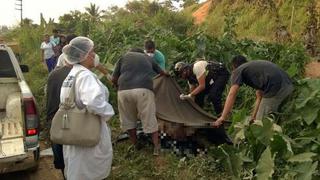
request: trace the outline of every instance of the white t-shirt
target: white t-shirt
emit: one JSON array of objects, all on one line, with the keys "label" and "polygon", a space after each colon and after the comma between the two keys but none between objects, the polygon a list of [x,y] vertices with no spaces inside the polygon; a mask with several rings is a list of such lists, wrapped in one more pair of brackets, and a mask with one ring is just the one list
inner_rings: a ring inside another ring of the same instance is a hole
[{"label": "white t-shirt", "polygon": [[205,72],[206,74],[206,68],[208,64],[208,62],[206,61],[196,61],[198,62],[194,63],[193,69],[193,73],[194,73],[197,79],[199,79]]},{"label": "white t-shirt", "polygon": [[59,57],[57,61],[56,67],[61,67],[66,65],[65,58],[64,54],[62,53]]},{"label": "white t-shirt", "polygon": [[49,42],[50,43],[42,42],[41,45],[40,49],[41,48],[43,51],[44,49],[44,59],[48,59],[50,58],[55,54],[53,50],[54,44]]}]

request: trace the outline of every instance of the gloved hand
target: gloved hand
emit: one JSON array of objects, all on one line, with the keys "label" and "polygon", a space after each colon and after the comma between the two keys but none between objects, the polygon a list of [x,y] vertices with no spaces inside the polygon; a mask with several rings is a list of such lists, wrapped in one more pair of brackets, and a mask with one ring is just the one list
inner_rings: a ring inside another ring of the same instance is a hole
[{"label": "gloved hand", "polygon": [[112,81],[112,77],[109,73],[105,75],[107,79],[111,82]]},{"label": "gloved hand", "polygon": [[192,98],[191,94],[185,95],[186,94],[181,94],[180,97],[181,100],[185,100],[190,99],[192,100]]}]

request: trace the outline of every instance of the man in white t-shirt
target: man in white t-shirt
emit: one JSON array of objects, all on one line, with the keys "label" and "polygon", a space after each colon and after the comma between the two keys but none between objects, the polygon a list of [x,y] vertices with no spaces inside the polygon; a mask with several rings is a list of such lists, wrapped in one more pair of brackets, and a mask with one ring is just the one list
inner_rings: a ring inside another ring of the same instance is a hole
[{"label": "man in white t-shirt", "polygon": [[180,62],[176,63],[175,68],[176,73],[182,78],[188,80],[189,85],[190,89],[190,93],[187,95],[181,95],[180,97],[182,100],[195,97],[195,101],[200,107],[204,107],[204,100],[206,96],[208,96],[208,100],[212,103],[215,111],[218,116],[221,113],[223,108],[222,105],[222,95],[227,83],[229,79],[230,74],[224,65],[221,63],[213,61],[207,61],[201,60],[191,64]]}]

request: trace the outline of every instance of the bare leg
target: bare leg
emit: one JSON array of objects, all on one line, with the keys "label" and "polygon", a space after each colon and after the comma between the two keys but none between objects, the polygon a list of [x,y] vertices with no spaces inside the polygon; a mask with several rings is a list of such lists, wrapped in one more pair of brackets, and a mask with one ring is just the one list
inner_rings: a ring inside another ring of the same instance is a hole
[{"label": "bare leg", "polygon": [[156,132],[152,133],[152,138],[154,146],[154,153],[153,154],[157,156],[159,155],[160,148],[159,141],[159,134],[157,130]]},{"label": "bare leg", "polygon": [[130,139],[133,144],[135,145],[137,142],[136,128],[128,130],[129,136]]},{"label": "bare leg", "polygon": [[152,140],[155,147],[157,147],[159,144],[159,138],[158,131],[157,131],[153,133],[152,134]]}]

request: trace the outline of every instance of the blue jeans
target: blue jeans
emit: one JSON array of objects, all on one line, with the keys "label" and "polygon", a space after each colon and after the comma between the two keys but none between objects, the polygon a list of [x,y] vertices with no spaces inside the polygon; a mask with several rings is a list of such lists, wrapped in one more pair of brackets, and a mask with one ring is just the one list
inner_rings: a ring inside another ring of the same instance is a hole
[{"label": "blue jeans", "polygon": [[55,68],[57,61],[56,63],[56,59],[53,55],[51,58],[46,59],[46,64],[49,72],[50,72]]}]

